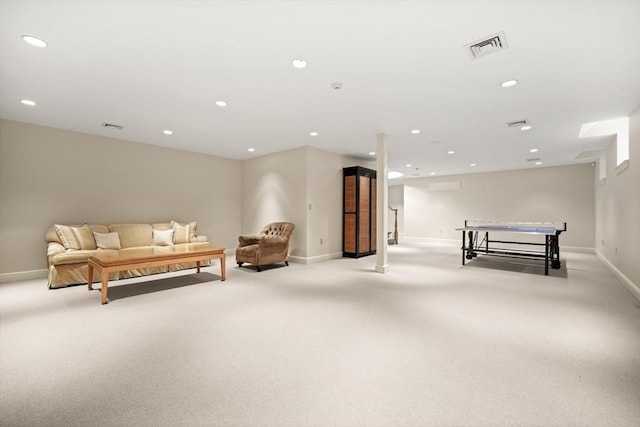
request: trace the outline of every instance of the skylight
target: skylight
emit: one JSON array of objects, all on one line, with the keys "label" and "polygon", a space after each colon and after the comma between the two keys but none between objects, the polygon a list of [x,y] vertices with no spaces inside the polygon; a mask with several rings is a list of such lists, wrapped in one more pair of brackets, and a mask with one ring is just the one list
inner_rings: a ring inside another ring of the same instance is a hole
[{"label": "skylight", "polygon": [[582,125],[579,134],[579,138],[583,138],[601,136],[614,135],[616,136],[617,154],[616,165],[618,166],[625,161],[629,159],[629,117],[621,117],[619,118],[596,122],[587,123]]}]

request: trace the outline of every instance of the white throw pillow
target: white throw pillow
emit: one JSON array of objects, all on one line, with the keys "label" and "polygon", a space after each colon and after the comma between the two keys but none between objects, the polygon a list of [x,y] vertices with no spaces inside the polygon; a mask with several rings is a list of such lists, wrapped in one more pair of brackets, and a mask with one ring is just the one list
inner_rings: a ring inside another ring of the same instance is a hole
[{"label": "white throw pillow", "polygon": [[118,232],[105,233],[101,233],[93,232],[96,243],[98,249],[121,249],[121,245]]},{"label": "white throw pillow", "polygon": [[173,241],[174,229],[162,230],[152,229],[153,235],[152,245],[157,246],[168,246],[173,245]]}]

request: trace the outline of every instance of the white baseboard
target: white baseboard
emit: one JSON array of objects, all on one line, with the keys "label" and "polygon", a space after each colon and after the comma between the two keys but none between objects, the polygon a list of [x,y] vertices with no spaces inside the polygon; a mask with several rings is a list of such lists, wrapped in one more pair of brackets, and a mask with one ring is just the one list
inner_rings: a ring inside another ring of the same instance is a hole
[{"label": "white baseboard", "polygon": [[560,253],[562,257],[562,251],[581,253],[587,253],[592,254],[596,253],[595,248],[583,247],[576,247],[560,246]]},{"label": "white baseboard", "polygon": [[40,270],[36,270],[19,272],[7,273],[0,274],[0,283],[5,283],[12,282],[47,278],[47,269]]},{"label": "white baseboard", "polygon": [[595,252],[598,257],[612,272],[622,283],[637,300],[640,301],[640,286],[636,285],[603,255],[599,251],[595,250]]},{"label": "white baseboard", "polygon": [[333,259],[341,258],[343,254],[342,252],[336,252],[332,253],[326,254],[312,257],[289,256],[289,261],[296,263],[305,264],[305,265],[312,264]]}]

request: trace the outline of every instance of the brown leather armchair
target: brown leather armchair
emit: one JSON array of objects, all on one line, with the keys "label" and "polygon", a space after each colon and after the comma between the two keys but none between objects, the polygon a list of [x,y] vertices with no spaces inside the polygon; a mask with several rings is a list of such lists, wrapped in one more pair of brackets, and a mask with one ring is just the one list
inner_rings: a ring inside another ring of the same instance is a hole
[{"label": "brown leather armchair", "polygon": [[236,262],[240,268],[245,262],[256,265],[258,273],[262,270],[262,266],[276,263],[283,262],[288,266],[289,243],[295,226],[293,223],[285,222],[274,222],[265,226],[258,235],[243,235],[239,236],[239,245],[236,251]]}]

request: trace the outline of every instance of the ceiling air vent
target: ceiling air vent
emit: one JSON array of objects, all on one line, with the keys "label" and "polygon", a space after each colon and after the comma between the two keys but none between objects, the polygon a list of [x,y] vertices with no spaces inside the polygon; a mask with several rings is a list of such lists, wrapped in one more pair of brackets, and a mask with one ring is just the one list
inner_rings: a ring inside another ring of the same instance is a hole
[{"label": "ceiling air vent", "polygon": [[500,32],[471,43],[464,45],[465,50],[471,55],[472,59],[476,59],[504,49],[508,48],[507,41],[504,32]]},{"label": "ceiling air vent", "polygon": [[525,160],[528,162],[536,162],[542,160],[539,158],[529,158]]},{"label": "ceiling air vent", "polygon": [[508,122],[507,125],[509,127],[520,127],[528,125],[528,124],[527,120],[517,120],[519,121]]},{"label": "ceiling air vent", "polygon": [[123,126],[110,123],[104,122],[101,126],[105,128],[121,130],[123,129]]}]

